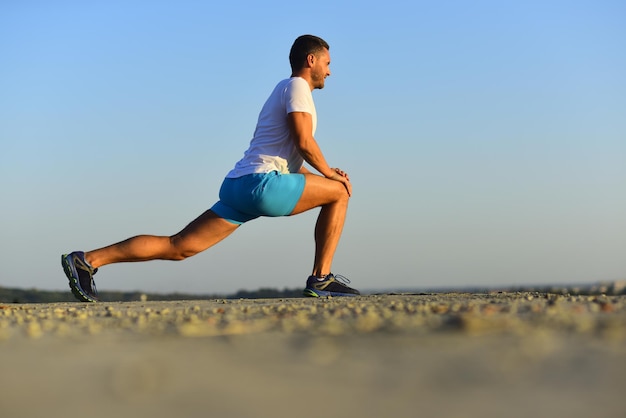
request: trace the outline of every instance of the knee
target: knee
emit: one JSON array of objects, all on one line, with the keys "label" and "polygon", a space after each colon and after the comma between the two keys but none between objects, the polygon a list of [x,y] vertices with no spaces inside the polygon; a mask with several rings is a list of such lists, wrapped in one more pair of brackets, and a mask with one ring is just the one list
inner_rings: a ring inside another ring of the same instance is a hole
[{"label": "knee", "polygon": [[344,188],[343,190],[336,190],[333,194],[329,196],[329,201],[321,206],[328,206],[326,205],[332,206],[338,208],[342,208],[343,211],[347,210],[348,205],[350,197],[347,193]]},{"label": "knee", "polygon": [[335,194],[335,200],[338,204],[339,203],[347,205],[349,201],[350,197],[345,187],[342,183],[341,185],[338,189]]},{"label": "knee", "polygon": [[345,193],[339,197],[334,203],[340,207],[343,207],[347,209],[349,201],[349,196],[346,194],[348,193]]},{"label": "knee", "polygon": [[199,252],[190,247],[186,244],[184,239],[178,235],[170,236],[170,259],[174,261],[181,261],[195,255]]}]

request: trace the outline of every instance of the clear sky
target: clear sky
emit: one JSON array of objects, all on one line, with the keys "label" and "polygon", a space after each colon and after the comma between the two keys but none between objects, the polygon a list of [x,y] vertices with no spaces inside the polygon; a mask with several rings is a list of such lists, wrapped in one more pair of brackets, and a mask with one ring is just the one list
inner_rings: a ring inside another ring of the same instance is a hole
[{"label": "clear sky", "polygon": [[[242,155],[252,135],[260,108],[277,82],[289,76],[288,51],[295,37],[308,32],[325,38],[331,46],[331,74],[324,89],[313,92],[318,114],[317,139],[331,164],[351,174],[354,195],[333,268],[360,289],[413,288],[574,283],[626,279],[626,3],[620,0],[558,1],[284,1],[69,1],[1,0],[0,13],[0,286],[48,289],[67,289],[60,263],[61,253],[97,248],[140,233],[172,235],[215,202],[222,178]],[[266,287],[303,287],[312,266],[315,211],[292,218],[257,219],[215,247],[182,263],[161,261],[103,267],[95,279],[100,290],[215,293]]]}]

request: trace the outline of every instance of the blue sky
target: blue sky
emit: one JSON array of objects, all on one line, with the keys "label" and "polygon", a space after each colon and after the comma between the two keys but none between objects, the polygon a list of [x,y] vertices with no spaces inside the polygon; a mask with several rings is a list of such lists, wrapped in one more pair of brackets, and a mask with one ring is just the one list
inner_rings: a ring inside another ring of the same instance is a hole
[{"label": "blue sky", "polygon": [[[572,283],[626,279],[626,5],[621,1],[405,1],[369,2],[191,1],[4,1],[0,2],[0,188],[2,198],[0,286],[65,290],[59,255],[69,251],[94,249],[141,233],[172,235],[215,202],[221,180],[247,148],[262,104],[278,81],[289,76],[288,51],[296,36],[312,32],[331,43],[332,74],[323,90],[314,92],[319,121],[316,137],[331,164],[350,172],[355,192],[333,268],[360,289],[445,287]],[[96,277],[99,289],[214,293],[266,287],[302,287],[312,265],[315,211],[295,217],[255,220],[209,251],[182,262],[155,262],[106,266]]]}]

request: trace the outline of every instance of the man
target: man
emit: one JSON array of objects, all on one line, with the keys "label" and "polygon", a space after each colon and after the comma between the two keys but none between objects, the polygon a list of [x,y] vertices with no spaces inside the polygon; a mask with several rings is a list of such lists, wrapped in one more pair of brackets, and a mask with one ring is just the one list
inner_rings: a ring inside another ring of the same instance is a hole
[{"label": "man", "polygon": [[[88,252],[76,251],[62,256],[62,265],[73,293],[80,301],[93,302],[99,300],[93,276],[100,267],[113,263],[155,260],[182,260],[205,250],[224,239],[244,223],[261,216],[291,216],[319,207],[320,211],[315,228],[315,255],[312,274],[307,278],[304,296],[358,296],[358,291],[347,286],[349,282],[345,277],[333,275],[331,271],[332,260],[341,235],[352,190],[350,179],[344,171],[329,166],[314,137],[317,119],[311,91],[324,88],[325,78],[331,74],[329,69],[330,61],[329,46],[323,39],[309,34],[297,38],[292,46],[289,57],[292,72],[291,77],[278,83],[261,110],[254,135],[244,156],[227,175],[221,187],[218,202],[174,236],[139,235],[109,246]],[[305,161],[320,174],[311,173],[302,165]]]}]

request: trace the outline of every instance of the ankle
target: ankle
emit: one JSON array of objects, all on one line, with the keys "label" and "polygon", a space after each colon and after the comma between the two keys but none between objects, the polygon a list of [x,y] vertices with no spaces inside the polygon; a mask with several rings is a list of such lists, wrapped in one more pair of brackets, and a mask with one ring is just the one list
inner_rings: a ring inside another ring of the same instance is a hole
[{"label": "ankle", "polygon": [[331,273],[321,274],[319,274],[313,273],[312,276],[319,280],[323,280],[327,278]]},{"label": "ankle", "polygon": [[93,269],[94,269],[98,268],[92,264],[92,258],[87,254],[89,253],[84,253],[84,254],[83,258],[87,265]]}]

